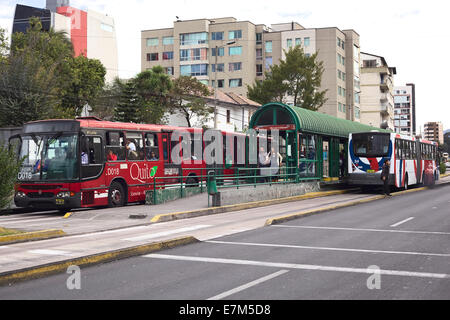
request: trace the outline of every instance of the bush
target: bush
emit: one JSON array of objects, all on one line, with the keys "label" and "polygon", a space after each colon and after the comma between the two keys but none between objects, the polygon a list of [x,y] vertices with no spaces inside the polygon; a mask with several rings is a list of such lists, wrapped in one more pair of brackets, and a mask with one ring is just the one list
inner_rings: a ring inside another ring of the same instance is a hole
[{"label": "bush", "polygon": [[439,167],[440,171],[440,174],[445,174],[446,172],[446,166],[445,162],[441,162]]},{"label": "bush", "polygon": [[17,157],[14,151],[9,149],[5,147],[0,146],[0,210],[6,208],[10,203],[14,194],[14,185],[16,181],[20,168],[22,161],[18,161]]}]

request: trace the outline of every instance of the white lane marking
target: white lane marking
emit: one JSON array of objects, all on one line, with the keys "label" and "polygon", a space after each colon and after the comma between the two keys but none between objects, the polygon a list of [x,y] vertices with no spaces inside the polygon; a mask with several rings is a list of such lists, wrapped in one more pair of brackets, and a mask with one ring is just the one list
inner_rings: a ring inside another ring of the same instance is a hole
[{"label": "white lane marking", "polygon": [[313,229],[333,230],[352,231],[377,232],[398,233],[424,234],[437,235],[450,235],[450,233],[448,232],[436,232],[420,231],[416,231],[394,230],[372,229],[349,228],[337,227],[324,227],[306,226],[302,226],[282,225],[273,225],[270,227],[287,228],[292,228]]},{"label": "white lane marking", "polygon": [[432,253],[413,252],[403,251],[386,251],[380,250],[358,249],[345,248],[323,247],[304,246],[292,245],[269,244],[259,243],[233,242],[219,241],[213,240],[203,241],[207,243],[222,244],[236,245],[249,246],[274,247],[284,248],[303,249],[317,250],[336,251],[353,252],[370,253],[393,254],[414,255],[425,256],[429,256],[450,257],[450,254]]},{"label": "white lane marking", "polygon": [[211,227],[211,225],[195,225],[195,226],[176,229],[162,232],[144,235],[136,237],[122,239],[120,240],[129,241],[134,241],[132,242],[146,240],[163,236],[190,231]]},{"label": "white lane marking", "polygon": [[[220,263],[224,264],[245,265],[280,268],[285,269],[298,269],[303,270],[324,271],[341,272],[352,273],[373,274],[373,270],[366,268],[337,267],[333,266],[312,265],[302,264],[280,263],[260,261],[244,260],[231,259],[211,258],[201,257],[155,254],[150,254],[142,256],[148,258],[169,260],[188,261],[197,262]],[[450,279],[450,274],[431,273],[394,270],[380,270],[380,275],[387,275],[411,277],[427,278]]]},{"label": "white lane marking", "polygon": [[267,281],[286,273],[290,271],[287,270],[281,270],[279,271],[274,273],[256,280],[240,286],[222,293],[207,299],[208,300],[218,300],[222,299],[239,292]]},{"label": "white lane marking", "polygon": [[45,249],[39,249],[37,250],[33,250],[27,251],[30,253],[44,255],[55,255],[66,256],[70,256],[74,254],[69,253],[69,252],[57,250]]},{"label": "white lane marking", "polygon": [[400,225],[410,221],[414,219],[414,217],[409,217],[411,218],[408,218],[392,225],[389,227],[395,227],[400,226]]},{"label": "white lane marking", "polygon": [[0,249],[6,249],[10,247],[7,246],[0,246]]}]

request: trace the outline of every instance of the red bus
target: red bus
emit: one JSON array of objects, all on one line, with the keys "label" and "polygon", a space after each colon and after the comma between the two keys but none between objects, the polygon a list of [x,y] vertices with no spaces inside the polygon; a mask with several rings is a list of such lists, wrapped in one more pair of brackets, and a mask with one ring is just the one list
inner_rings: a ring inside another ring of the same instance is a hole
[{"label": "red bus", "polygon": [[[194,185],[205,179],[209,169],[220,169],[223,174],[233,174],[241,152],[238,147],[231,147],[233,159],[228,162],[226,148],[233,140],[245,139],[245,134],[220,132],[223,137],[223,161],[208,166],[202,156],[209,142],[204,139],[205,132],[201,129],[191,128],[181,128],[163,125],[124,123],[104,121],[93,117],[87,117],[74,120],[46,120],[31,122],[24,125],[22,134],[10,138],[10,145],[15,146],[20,157],[26,157],[18,177],[14,198],[16,206],[66,210],[73,208],[101,206],[115,207],[134,202],[145,203],[145,192],[155,186],[155,178],[166,183],[177,183],[181,180],[188,185]],[[172,141],[172,134],[176,131],[187,132],[191,137],[191,159],[183,158],[182,162],[177,164],[172,161],[171,153],[179,141]]]}]

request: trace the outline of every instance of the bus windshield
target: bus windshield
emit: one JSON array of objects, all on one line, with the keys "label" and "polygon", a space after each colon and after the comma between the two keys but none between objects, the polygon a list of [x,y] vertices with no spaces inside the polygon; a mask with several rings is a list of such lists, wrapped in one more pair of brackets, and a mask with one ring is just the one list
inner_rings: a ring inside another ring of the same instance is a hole
[{"label": "bus windshield", "polygon": [[67,134],[57,133],[51,135],[43,134],[35,135],[33,134],[22,136],[22,143],[20,151],[20,158],[25,157],[21,170],[18,177],[19,181],[44,181],[67,180],[75,180],[79,178],[78,167],[77,146],[78,136],[74,134]]},{"label": "bus windshield", "polygon": [[355,134],[352,136],[353,142],[354,154],[359,157],[386,157],[389,153],[389,148],[390,136],[391,135],[387,134],[362,133],[364,134]]}]

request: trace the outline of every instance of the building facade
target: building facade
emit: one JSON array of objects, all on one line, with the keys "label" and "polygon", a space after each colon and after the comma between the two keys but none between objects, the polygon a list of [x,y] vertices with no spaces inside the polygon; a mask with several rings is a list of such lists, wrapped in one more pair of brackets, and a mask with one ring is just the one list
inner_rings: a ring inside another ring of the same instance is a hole
[{"label": "building facade", "polygon": [[365,124],[377,127],[381,127],[390,129],[394,131],[394,76],[396,73],[396,67],[389,67],[384,57],[362,52],[361,55],[362,64],[361,73],[361,122]]},{"label": "building facade", "polygon": [[[208,107],[216,108],[217,112],[217,118],[215,122],[212,114],[205,123],[196,118],[191,120],[191,124],[195,127],[200,127],[205,126],[209,128],[214,128],[216,121],[216,129],[223,130],[229,132],[244,132],[248,127],[252,114],[262,105],[242,96],[234,93],[227,93],[217,90],[216,94],[205,98]],[[167,114],[168,122],[170,125],[184,127],[188,125],[186,119],[180,114]],[[208,89],[212,92],[212,87]]]},{"label": "building facade", "polygon": [[424,138],[427,140],[437,142],[440,144],[444,144],[444,137],[443,124],[440,122],[426,122],[424,126]]},{"label": "building facade", "polygon": [[415,84],[408,84],[405,86],[394,87],[394,122],[395,132],[403,134],[412,136],[416,136],[416,115],[415,92]]},{"label": "building facade", "polygon": [[44,32],[52,28],[56,31],[64,31],[72,41],[75,56],[83,55],[91,59],[99,59],[106,69],[106,82],[112,82],[118,75],[118,54],[116,37],[114,19],[106,15],[101,14],[91,10],[84,11],[70,6],[69,0],[47,0],[47,5],[45,9],[21,5],[16,5],[13,27],[13,33],[18,32],[25,33],[28,27],[30,17],[37,17],[41,20]]},{"label": "building facade", "polygon": [[[359,35],[353,30],[341,30],[337,28],[305,28],[296,22],[276,24],[270,26],[256,25],[248,21],[238,21],[234,18],[203,19],[182,21],[175,21],[172,28],[141,31],[141,66],[142,72],[160,64],[171,76],[190,75],[195,77],[205,84],[223,91],[247,96],[247,86],[264,79],[264,72],[285,57],[284,51],[300,44],[308,56],[318,52],[318,60],[323,62],[324,69],[321,90],[327,90],[326,96],[327,102],[319,111],[344,119],[359,121],[360,117],[360,58]],[[285,103],[292,104],[294,99],[285,96]]]}]

